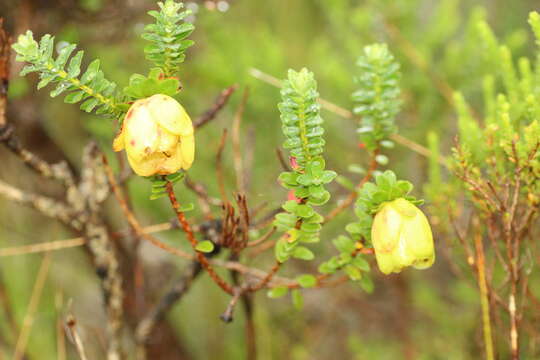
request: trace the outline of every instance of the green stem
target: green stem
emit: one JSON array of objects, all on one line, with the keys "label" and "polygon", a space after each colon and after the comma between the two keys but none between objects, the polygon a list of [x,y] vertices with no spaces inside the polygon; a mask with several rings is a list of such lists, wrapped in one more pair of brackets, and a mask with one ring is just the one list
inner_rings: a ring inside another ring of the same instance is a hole
[{"label": "green stem", "polygon": [[299,113],[299,119],[300,137],[302,141],[302,145],[306,162],[310,160],[311,160],[310,152],[309,150],[308,143],[309,145],[308,140],[306,135],[305,114],[305,104],[302,100],[301,108],[300,106]]},{"label": "green stem", "polygon": [[54,71],[54,65],[50,64],[47,64],[47,68],[49,71],[54,73],[65,81],[70,83],[82,91],[91,96],[99,100],[103,104],[108,106],[116,111],[118,110],[116,105],[111,98],[107,98],[101,94],[95,91],[91,88],[85,85],[81,84],[80,80],[76,78],[69,78],[68,73],[62,70],[58,71]]}]

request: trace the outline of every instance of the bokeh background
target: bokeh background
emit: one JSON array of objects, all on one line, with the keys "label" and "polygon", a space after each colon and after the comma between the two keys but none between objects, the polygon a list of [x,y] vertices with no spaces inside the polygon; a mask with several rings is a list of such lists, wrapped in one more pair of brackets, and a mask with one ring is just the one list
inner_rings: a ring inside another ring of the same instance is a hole
[{"label": "bokeh background", "polygon": [[[287,69],[306,67],[315,73],[321,97],[350,110],[352,106],[350,95],[354,90],[355,61],[364,46],[374,42],[386,42],[402,66],[403,109],[396,120],[401,134],[425,146],[427,133],[432,130],[440,135],[443,155],[449,154],[456,131],[456,116],[449,99],[453,90],[463,90],[473,105],[481,109],[481,82],[484,69],[478,54],[482,46],[474,25],[480,19],[487,19],[499,38],[517,55],[532,55],[535,47],[525,19],[530,11],[540,9],[536,0],[364,0],[187,1],[196,29],[191,38],[195,41],[181,70],[182,103],[194,117],[204,112],[223,88],[238,83],[239,89],[217,119],[197,133],[198,155],[190,174],[218,196],[215,178],[215,155],[223,128],[230,128],[244,88],[250,90],[242,124],[243,144],[254,148],[248,196],[253,205],[268,202],[268,208],[278,207],[286,195],[275,180],[281,169],[274,151],[282,142],[278,109],[279,89],[252,76],[249,69],[258,69],[277,78],[285,78]],[[352,282],[335,288],[306,291],[304,311],[295,310],[288,299],[270,300],[261,292],[255,298],[255,314],[259,359],[312,359],[479,359],[482,355],[482,338],[478,290],[461,256],[451,260],[464,271],[457,277],[444,255],[453,241],[451,232],[439,230],[437,217],[432,219],[439,256],[434,266],[426,271],[405,271],[399,275],[383,277],[374,269],[375,292],[368,294]],[[55,34],[57,41],[76,42],[85,52],[85,59],[100,58],[105,75],[123,87],[132,73],[146,73],[149,67],[143,56],[141,34],[144,24],[152,20],[145,12],[155,7],[155,1],[131,0],[0,0],[0,13],[10,34],[19,34],[30,28],[36,35]],[[8,116],[27,147],[53,162],[67,156],[73,167],[79,166],[83,145],[95,138],[107,150],[116,131],[114,123],[82,112],[43,91],[35,91],[36,77],[19,78],[20,63],[12,62]],[[28,359],[57,359],[57,322],[68,306],[76,316],[91,359],[103,358],[103,315],[98,281],[84,252],[77,248],[54,252],[52,266],[34,320],[27,349]],[[241,310],[232,324],[224,324],[219,318],[229,299],[203,275],[168,317],[180,359],[243,359],[245,355],[244,322]],[[21,323],[27,308],[42,254],[0,258],[0,357],[10,358],[16,335],[10,331],[9,322]],[[30,210],[0,199],[0,247],[64,239],[72,236],[62,226]],[[355,181],[360,176],[347,171],[350,164],[365,164],[367,155],[358,148],[354,122],[325,111],[328,167]],[[430,200],[422,190],[428,179],[428,160],[400,145],[388,151],[390,169],[415,184],[415,196],[425,197],[429,209]],[[60,189],[37,178],[5,149],[0,149],[0,179],[23,188],[55,195]],[[172,214],[165,200],[148,202],[149,184],[134,177],[128,184],[138,218],[146,225],[168,220]],[[185,263],[146,245],[141,248],[149,279],[157,288],[170,283]],[[333,239],[353,217],[352,212],[343,214],[323,232],[322,239]],[[229,193],[233,192],[235,182],[230,145],[225,149],[225,172]],[[114,200],[108,202],[109,215],[118,230],[127,226]],[[540,358],[538,345],[533,338],[527,340],[528,359]],[[310,270],[304,263],[289,265],[284,274]],[[335,183],[332,188],[334,198],[344,197],[347,191]],[[328,240],[317,247],[321,254],[333,254]],[[271,254],[254,262],[261,268],[272,264]],[[158,234],[162,240],[176,245],[174,233]],[[503,336],[499,348],[508,347]],[[71,348],[67,358],[77,358]],[[198,219],[197,211],[189,216]]]}]

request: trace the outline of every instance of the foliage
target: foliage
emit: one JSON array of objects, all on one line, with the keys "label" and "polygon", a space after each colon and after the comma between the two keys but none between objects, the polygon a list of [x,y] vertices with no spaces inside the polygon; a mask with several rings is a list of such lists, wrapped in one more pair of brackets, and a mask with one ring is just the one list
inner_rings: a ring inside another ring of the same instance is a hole
[{"label": "foliage", "polygon": [[[120,102],[116,94],[116,84],[106,79],[100,68],[100,61],[96,59],[90,63],[85,72],[81,77],[81,64],[84,52],[79,50],[70,60],[71,53],[76,49],[76,44],[66,44],[59,51],[58,55],[55,60],[53,56],[54,46],[54,37],[48,34],[43,36],[38,44],[34,39],[31,31],[27,31],[25,35],[20,35],[17,42],[12,47],[17,53],[17,60],[29,63],[21,72],[21,76],[33,72],[38,72],[41,79],[37,86],[38,90],[52,83],[57,83],[56,88],[50,92],[51,97],[55,97],[65,92],[70,92],[63,100],[67,103],[82,103],[80,107],[83,111],[90,112],[95,110],[97,114],[103,114],[117,117],[127,108],[118,102]],[[69,60],[67,70],[65,67]]]},{"label": "foliage", "polygon": [[175,78],[165,78],[161,69],[159,68],[155,68],[149,71],[148,77],[138,74],[133,74],[130,78],[128,86],[123,89],[124,94],[131,99],[139,99],[149,97],[156,94],[164,94],[172,97],[178,94],[180,86],[179,80]]},{"label": "foliage", "polygon": [[[345,291],[317,294],[322,301],[306,301],[306,316],[292,314],[283,306],[257,306],[255,319],[260,347],[272,357],[291,358],[325,357],[360,358],[437,357],[443,352],[447,358],[479,359],[481,355],[478,333],[478,292],[476,286],[462,277],[468,264],[478,265],[470,243],[476,225],[483,233],[489,264],[498,264],[488,234],[503,235],[489,230],[486,217],[495,214],[493,204],[478,197],[474,187],[455,176],[467,174],[467,179],[486,186],[513,182],[512,173],[522,165],[527,164],[520,174],[518,217],[538,204],[538,159],[525,160],[528,150],[531,155],[538,132],[534,107],[538,104],[538,59],[522,56],[530,53],[522,14],[537,5],[531,1],[489,4],[488,10],[463,0],[444,0],[428,4],[423,0],[399,1],[277,1],[269,2],[232,1],[228,13],[209,10],[204,2],[196,2],[200,8],[191,7],[198,27],[206,30],[193,35],[200,46],[190,56],[189,70],[182,74],[182,82],[193,85],[181,96],[196,112],[205,110],[218,87],[248,83],[251,95],[246,107],[242,126],[253,126],[261,136],[257,135],[250,191],[273,207],[280,195],[272,189],[275,161],[261,161],[276,144],[276,131],[271,104],[278,96],[272,87],[249,77],[248,68],[256,67],[270,74],[279,74],[289,67],[308,66],[317,76],[322,97],[346,108],[351,94],[353,74],[359,79],[364,73],[350,65],[370,42],[386,42],[400,66],[404,110],[397,119],[400,134],[421,144],[427,139],[429,162],[399,144],[377,156],[379,166],[391,160],[392,170],[419,185],[428,177],[430,181],[422,187],[437,246],[446,256],[427,277],[412,275],[389,281],[375,278],[378,291],[370,296]],[[106,64],[107,77],[123,87],[131,72],[137,71],[123,92],[114,93],[118,105],[166,90],[178,94],[176,67],[168,77],[156,70],[142,71],[126,35],[137,28],[137,18],[122,20],[122,30],[102,44],[95,43],[95,27],[115,33],[110,21],[95,23],[110,7],[102,5],[105,11],[95,13],[80,27],[75,10],[66,25],[59,24],[57,39],[78,43]],[[216,342],[198,334],[215,325],[214,310],[227,304],[208,281],[197,285],[169,317],[196,357],[240,358],[246,356],[240,340],[244,330],[241,321],[231,325]],[[362,176],[370,172],[356,164],[370,161],[354,148],[348,121],[324,112],[326,161],[332,169],[347,169]],[[76,149],[87,134],[73,123],[73,116],[80,116],[85,125],[91,121],[105,127],[108,123],[40,99],[39,94],[31,94],[42,109],[48,133],[65,149]],[[356,241],[362,237],[336,236],[353,214],[347,211],[317,234],[323,239],[328,235],[338,250],[338,262],[359,251],[355,258],[369,260],[369,242]],[[3,280],[19,285],[7,291],[23,318],[35,274],[26,267],[35,261],[29,256],[20,272]],[[538,275],[534,247],[527,238],[521,242],[522,260],[517,262],[519,271],[529,272],[527,296],[538,297]],[[308,327],[318,332],[331,321],[337,327],[342,327],[359,343],[346,349],[338,332],[326,338],[339,346],[322,345],[313,337],[296,336]],[[166,214],[161,202],[142,201],[148,191],[141,181],[130,180],[129,187],[138,215]],[[213,172],[214,152],[206,151],[198,153],[198,166],[191,171],[191,178],[206,180]],[[496,317],[497,357],[506,358],[508,311]],[[37,35],[50,30],[42,26],[58,19],[66,8],[39,7],[43,21],[33,27]],[[295,304],[301,305],[300,290],[320,286],[319,275],[304,274],[292,277],[302,289],[294,289]],[[207,126],[198,135],[197,141],[203,149],[214,148],[222,126]],[[538,338],[524,330],[519,339],[523,358],[536,358]],[[11,108],[22,98],[33,79],[10,79]],[[53,356],[54,342],[45,350],[39,347],[46,336],[32,337],[28,356]],[[340,175],[337,179],[344,189],[334,184],[326,188],[339,203],[340,195],[355,188],[354,182]],[[519,320],[524,329],[534,329],[535,314],[526,297],[516,304],[527,304]],[[51,335],[54,319],[45,317],[31,332]],[[362,286],[373,291],[373,281],[358,260]],[[394,323],[385,321],[388,308],[404,310]],[[5,274],[13,273],[12,265],[20,266],[20,257],[4,260]],[[496,281],[506,278],[507,273],[498,265],[488,275]],[[434,330],[444,335],[445,341],[420,342]],[[533,13],[529,19],[538,43],[539,17]],[[290,293],[288,286],[276,286],[269,293],[282,296]],[[209,180],[204,184],[211,196],[219,190],[215,182]],[[387,337],[395,325],[404,331],[399,338]],[[507,292],[494,294],[497,303],[509,300]],[[354,270],[336,267],[335,273],[348,270],[350,278],[359,278]],[[228,166],[223,167],[227,186],[233,177]],[[5,230],[3,245],[10,246],[12,232]],[[72,269],[71,256],[56,268]],[[329,250],[320,244],[315,255],[324,256]],[[311,264],[290,264],[308,272]],[[79,282],[80,272],[65,271]],[[346,307],[342,303],[354,300],[360,306]],[[231,109],[225,108],[223,119],[233,116]],[[411,323],[416,318],[429,318],[429,322]],[[9,224],[21,232],[26,224]],[[455,148],[454,156],[446,156],[453,143]],[[496,187],[496,193],[504,195],[504,187]],[[52,293],[41,298],[49,304]],[[126,1],[124,14],[129,14],[130,7]],[[499,210],[501,224],[506,212]],[[399,307],[406,304],[415,304],[405,310]],[[204,219],[197,208],[195,218]],[[465,247],[453,239],[466,240]],[[287,7],[286,15],[276,9]],[[82,298],[74,294],[75,303]],[[534,221],[530,228],[539,229]],[[25,291],[20,288],[24,277]],[[88,263],[83,257],[77,263]],[[452,316],[458,310],[461,317]]]},{"label": "foliage", "polygon": [[195,43],[191,40],[186,39],[194,31],[194,26],[190,23],[184,22],[185,18],[192,13],[189,11],[180,11],[183,7],[183,3],[178,3],[173,0],[166,0],[165,3],[159,2],[160,11],[151,11],[147,14],[155,18],[155,24],[149,24],[145,28],[142,38],[152,43],[144,48],[147,59],[162,70],[165,77],[175,76],[178,70],[179,65],[185,61],[185,51]]},{"label": "foliage", "polygon": [[395,116],[399,112],[401,103],[398,82],[400,78],[399,66],[385,44],[374,44],[364,47],[364,52],[359,58],[356,64],[359,68],[359,74],[354,79],[359,88],[352,95],[355,105],[352,112],[360,116],[360,126],[357,130],[361,140],[369,150],[374,150],[381,145],[392,146],[391,142],[385,139],[397,131],[395,123]]},{"label": "foliage", "polygon": [[292,257],[310,261],[315,257],[309,249],[298,244],[318,242],[321,225],[323,218],[313,209],[311,205],[319,206],[325,204],[330,198],[330,193],[325,189],[325,185],[331,182],[337,175],[334,171],[325,170],[325,162],[322,155],[325,142],[323,138],[324,130],[322,126],[323,120],[320,115],[320,106],[317,102],[318,95],[314,75],[305,68],[298,72],[289,69],[288,78],[285,82],[281,91],[282,101],[278,106],[281,113],[282,129],[283,133],[287,139],[283,145],[284,149],[289,149],[292,171],[284,172],[279,176],[279,180],[284,187],[292,191],[295,199],[287,201],[283,206],[284,213],[277,214],[274,223],[277,228],[287,234],[276,243],[275,254],[278,261],[283,262]]},{"label": "foliage", "polygon": [[356,281],[360,280],[360,284],[365,290],[369,292],[373,290],[373,283],[366,274],[364,277],[363,273],[369,272],[370,266],[363,257],[358,255],[358,252],[366,246],[371,246],[370,242],[371,238],[371,229],[374,216],[383,204],[399,198],[404,198],[415,204],[421,204],[423,201],[409,195],[413,188],[413,186],[410,182],[402,180],[397,180],[396,176],[391,170],[387,170],[377,176],[374,183],[370,182],[366,183],[359,191],[355,207],[355,211],[358,221],[347,225],[346,229],[350,236],[341,235],[332,242],[340,254],[323,263],[319,267],[319,271],[324,274],[332,274],[339,270],[344,270],[351,280]]}]

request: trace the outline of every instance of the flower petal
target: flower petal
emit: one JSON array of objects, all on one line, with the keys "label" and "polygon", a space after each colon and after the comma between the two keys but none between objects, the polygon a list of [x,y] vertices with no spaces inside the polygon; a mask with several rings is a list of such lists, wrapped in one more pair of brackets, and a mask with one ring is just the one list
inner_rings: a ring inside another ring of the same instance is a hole
[{"label": "flower petal", "polygon": [[159,124],[161,126],[173,134],[178,135],[188,135],[193,134],[194,130],[190,117],[182,106],[176,100],[169,96],[158,94],[160,95],[155,95],[149,98],[149,109],[156,120]]},{"label": "flower petal", "polygon": [[166,175],[170,174],[175,173],[182,168],[182,155],[178,148],[169,156],[161,156],[161,159],[157,173],[162,175]]},{"label": "flower petal", "polygon": [[125,147],[124,130],[124,126],[122,126],[119,133],[118,133],[113,141],[113,150],[116,152],[118,152],[124,149]]},{"label": "flower petal", "polygon": [[163,128],[159,128],[158,131],[159,141],[158,139],[159,145],[157,151],[172,154],[172,152],[176,151],[177,145],[179,141],[179,136],[173,134]]},{"label": "flower petal", "polygon": [[154,175],[158,172],[162,159],[158,157],[152,157],[146,158],[141,161],[137,161],[128,155],[128,160],[130,165],[136,174],[140,176],[150,176]]},{"label": "flower petal", "polygon": [[126,116],[125,123],[125,144],[128,155],[134,160],[139,161],[158,150],[159,143],[158,142],[159,138],[158,127],[157,123],[152,120],[151,115],[145,106],[138,106],[132,109],[130,117]]},{"label": "flower petal", "polygon": [[195,148],[195,142],[194,135],[193,134],[185,136],[182,136],[179,144],[178,145],[178,151],[181,152],[183,162],[182,167],[185,171],[190,168],[194,160]]}]

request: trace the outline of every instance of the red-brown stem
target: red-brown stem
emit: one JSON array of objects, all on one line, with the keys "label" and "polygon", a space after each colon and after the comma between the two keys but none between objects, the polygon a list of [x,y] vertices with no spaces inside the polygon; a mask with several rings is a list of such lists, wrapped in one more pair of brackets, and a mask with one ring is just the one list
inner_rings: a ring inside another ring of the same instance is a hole
[{"label": "red-brown stem", "polygon": [[196,254],[197,259],[201,265],[206,271],[214,282],[227,293],[234,296],[234,291],[232,287],[216,273],[203,253],[196,250],[198,242],[194,235],[193,231],[183,212],[180,209],[180,205],[174,192],[173,185],[171,182],[167,182],[166,188],[170,202],[179,222]]}]

